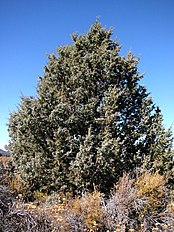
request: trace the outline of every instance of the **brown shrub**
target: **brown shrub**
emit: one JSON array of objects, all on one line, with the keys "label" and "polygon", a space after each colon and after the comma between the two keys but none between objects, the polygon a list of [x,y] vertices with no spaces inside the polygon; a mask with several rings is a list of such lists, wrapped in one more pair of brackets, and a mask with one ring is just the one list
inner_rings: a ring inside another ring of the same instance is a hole
[{"label": "brown shrub", "polygon": [[9,177],[8,173],[9,175],[8,170],[9,164],[11,161],[11,157],[1,156],[0,157],[0,183],[1,185],[5,185],[7,186],[9,182]]}]

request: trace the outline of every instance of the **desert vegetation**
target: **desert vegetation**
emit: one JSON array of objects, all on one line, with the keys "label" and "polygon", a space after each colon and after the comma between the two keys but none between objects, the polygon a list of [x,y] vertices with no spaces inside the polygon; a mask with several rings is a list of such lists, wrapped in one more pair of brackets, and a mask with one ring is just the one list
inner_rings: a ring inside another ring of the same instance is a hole
[{"label": "desert vegetation", "polygon": [[102,231],[174,231],[174,225],[173,185],[174,169],[173,137],[171,127],[167,131],[163,125],[163,119],[161,111],[140,81],[144,77],[138,71],[138,60],[130,51],[125,57],[120,55],[121,46],[112,37],[112,31],[101,26],[100,22],[96,21],[91,27],[88,33],[84,35],[72,34],[73,44],[58,48],[58,55],[50,54],[48,63],[44,68],[44,77],[39,77],[37,89],[37,96],[22,97],[20,105],[17,110],[10,115],[9,124],[9,133],[11,140],[8,147],[11,157],[0,157],[0,179],[1,183],[0,192],[0,231]]},{"label": "desert vegetation", "polygon": [[23,186],[19,179],[12,179],[11,183],[9,182],[7,186],[3,185],[0,186],[0,206],[1,212],[0,217],[1,221],[0,225],[1,231],[56,231],[114,231],[173,231],[174,227],[174,207],[171,192],[169,192],[165,185],[165,178],[158,173],[151,174],[147,172],[134,179],[130,178],[128,174],[124,174],[119,180],[112,190],[109,196],[107,196],[96,189],[92,192],[86,192],[79,196],[73,197],[72,192],[62,193],[54,193],[48,195],[38,191],[33,192],[33,201],[31,202],[25,200],[26,191],[20,186]]}]

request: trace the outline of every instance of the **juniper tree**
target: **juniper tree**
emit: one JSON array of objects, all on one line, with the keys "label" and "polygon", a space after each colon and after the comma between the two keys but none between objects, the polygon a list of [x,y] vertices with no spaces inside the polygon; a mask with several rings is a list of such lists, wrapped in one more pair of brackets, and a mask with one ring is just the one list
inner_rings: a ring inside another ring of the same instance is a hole
[{"label": "juniper tree", "polygon": [[38,94],[36,98],[30,97],[23,97],[17,111],[11,114],[9,122],[9,131],[11,139],[10,149],[18,171],[23,179],[28,182],[32,189],[49,190],[71,190],[75,191],[92,190],[94,185],[98,185],[101,191],[107,192],[124,172],[133,172],[147,160],[149,170],[153,168],[169,175],[172,169],[172,139],[171,130],[166,131],[162,124],[162,115],[160,109],[155,104],[144,86],[139,83],[143,76],[137,70],[138,60],[130,51],[127,56],[121,56],[118,42],[111,39],[112,31],[102,27],[97,20],[86,35],[72,35],[73,44],[58,48],[58,55],[52,54],[48,56],[49,60],[44,73],[43,77],[39,77],[37,90]]}]

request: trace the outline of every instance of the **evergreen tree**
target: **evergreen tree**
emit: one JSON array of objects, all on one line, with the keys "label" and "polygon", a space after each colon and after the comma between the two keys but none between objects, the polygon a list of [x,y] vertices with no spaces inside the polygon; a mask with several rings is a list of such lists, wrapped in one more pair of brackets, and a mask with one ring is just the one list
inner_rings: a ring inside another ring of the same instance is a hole
[{"label": "evergreen tree", "polygon": [[112,31],[103,28],[97,20],[86,35],[72,35],[73,44],[58,48],[58,56],[50,54],[48,64],[45,68],[44,76],[39,78],[36,98],[30,97],[23,97],[18,111],[11,114],[9,122],[9,131],[11,138],[10,149],[18,171],[23,179],[28,182],[32,189],[49,190],[71,190],[80,192],[86,189],[91,190],[96,184],[102,192],[107,192],[124,172],[133,172],[146,161],[149,169],[156,169],[167,175],[171,175],[173,162],[172,157],[172,139],[171,130],[166,131],[162,124],[162,115],[160,109],[154,104],[145,87],[139,83],[142,77],[137,70],[138,60],[130,52],[126,57],[118,55],[121,48],[117,42],[111,39]]}]

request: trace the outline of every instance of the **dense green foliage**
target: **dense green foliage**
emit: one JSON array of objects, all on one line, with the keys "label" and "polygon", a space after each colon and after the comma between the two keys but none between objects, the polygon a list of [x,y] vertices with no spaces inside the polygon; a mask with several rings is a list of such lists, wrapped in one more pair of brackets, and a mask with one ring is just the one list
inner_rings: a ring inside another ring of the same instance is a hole
[{"label": "dense green foliage", "polygon": [[172,138],[171,131],[165,131],[162,122],[162,115],[159,108],[154,104],[145,87],[139,84],[142,77],[137,70],[138,60],[131,52],[125,57],[119,54],[121,48],[116,41],[111,40],[112,31],[104,29],[97,20],[86,35],[72,35],[73,44],[58,48],[58,56],[50,54],[48,64],[45,68],[44,76],[39,78],[36,98],[32,97],[23,97],[17,111],[11,114],[9,122],[9,131],[11,139],[10,149],[17,171],[33,190],[38,189],[44,191],[65,190],[82,191],[86,189],[92,190],[94,185],[98,185],[101,191],[107,192],[124,172],[133,172],[144,164],[148,169],[160,170],[161,174],[171,175],[173,162],[172,157]]}]

